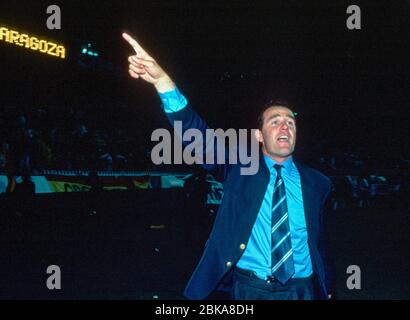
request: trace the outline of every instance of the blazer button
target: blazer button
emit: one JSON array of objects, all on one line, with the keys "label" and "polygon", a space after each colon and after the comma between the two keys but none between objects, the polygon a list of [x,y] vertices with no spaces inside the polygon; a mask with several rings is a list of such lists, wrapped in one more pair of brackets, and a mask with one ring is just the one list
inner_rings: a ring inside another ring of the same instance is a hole
[{"label": "blazer button", "polygon": [[232,265],[232,263],[233,262],[230,261],[226,262],[226,266],[229,267],[233,266]]},{"label": "blazer button", "polygon": [[245,250],[246,246],[243,242],[241,245],[240,243],[240,248],[241,250]]}]

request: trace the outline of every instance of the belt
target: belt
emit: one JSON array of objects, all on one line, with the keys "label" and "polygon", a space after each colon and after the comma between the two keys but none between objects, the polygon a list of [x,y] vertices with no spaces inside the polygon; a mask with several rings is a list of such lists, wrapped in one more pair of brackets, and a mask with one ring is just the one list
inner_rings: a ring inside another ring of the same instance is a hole
[{"label": "belt", "polygon": [[[238,267],[235,267],[234,272],[235,272],[241,276],[253,281],[255,281],[261,283],[269,284],[274,283],[280,283],[274,276],[270,276],[265,279],[262,279],[257,276],[255,272],[248,270],[242,269]],[[311,281],[316,279],[314,274],[312,274],[312,275],[305,278],[291,278],[288,283],[290,284],[295,282],[306,281]]]},{"label": "belt", "polygon": [[279,282],[274,276],[270,276],[266,278],[268,279],[262,279],[257,276],[255,272],[248,270],[242,269],[238,267],[235,267],[235,272],[239,273],[240,275],[245,276],[250,279],[254,280],[258,280],[262,282],[269,283]]}]

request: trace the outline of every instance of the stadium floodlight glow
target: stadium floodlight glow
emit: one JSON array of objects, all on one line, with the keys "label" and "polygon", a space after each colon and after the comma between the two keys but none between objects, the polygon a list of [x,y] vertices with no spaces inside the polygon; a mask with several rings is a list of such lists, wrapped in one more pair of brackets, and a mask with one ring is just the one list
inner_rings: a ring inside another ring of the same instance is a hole
[{"label": "stadium floodlight glow", "polygon": [[5,41],[5,42],[36,51],[46,54],[58,57],[65,59],[66,54],[66,50],[63,45],[59,45],[55,43],[32,36],[4,27],[0,26],[0,41]]}]

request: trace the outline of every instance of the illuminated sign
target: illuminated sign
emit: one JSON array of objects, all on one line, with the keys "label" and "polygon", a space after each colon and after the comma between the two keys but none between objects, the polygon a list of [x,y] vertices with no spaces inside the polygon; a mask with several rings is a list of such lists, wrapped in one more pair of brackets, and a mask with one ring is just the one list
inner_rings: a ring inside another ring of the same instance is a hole
[{"label": "illuminated sign", "polygon": [[36,37],[30,36],[28,34],[20,33],[17,31],[9,29],[4,27],[0,27],[0,41],[4,41],[9,43],[46,54],[64,59],[66,52],[65,47],[49,41],[40,39]]}]

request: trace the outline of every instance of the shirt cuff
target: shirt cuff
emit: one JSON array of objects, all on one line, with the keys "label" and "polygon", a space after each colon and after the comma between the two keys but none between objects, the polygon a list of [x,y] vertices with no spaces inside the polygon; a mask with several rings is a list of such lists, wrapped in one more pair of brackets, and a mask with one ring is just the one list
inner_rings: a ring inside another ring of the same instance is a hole
[{"label": "shirt cuff", "polygon": [[167,113],[172,113],[177,112],[181,110],[186,107],[187,103],[187,102],[186,98],[182,95],[178,88],[174,90],[162,93],[159,93],[159,96],[162,102],[164,110]]}]

